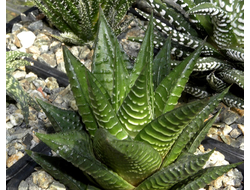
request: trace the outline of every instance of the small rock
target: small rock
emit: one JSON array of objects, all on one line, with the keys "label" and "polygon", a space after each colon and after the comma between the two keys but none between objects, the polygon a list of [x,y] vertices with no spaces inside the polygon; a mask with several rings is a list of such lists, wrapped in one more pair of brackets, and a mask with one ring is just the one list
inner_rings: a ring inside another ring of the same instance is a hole
[{"label": "small rock", "polygon": [[40,49],[36,46],[32,46],[34,45],[30,46],[27,50],[28,53],[37,54],[35,55],[39,55],[42,53],[38,50]]},{"label": "small rock", "polygon": [[61,44],[62,46],[61,42],[57,41],[53,41],[50,45],[50,50],[55,53],[57,50],[58,52],[59,47],[61,50]]},{"label": "small rock", "polygon": [[228,135],[225,135],[221,134],[220,136],[223,141],[224,142],[229,145],[231,145],[231,144],[233,140],[234,139],[230,139],[232,138]]},{"label": "small rock", "polygon": [[33,181],[33,183],[37,185],[41,188],[47,189],[53,181],[53,179],[50,175],[45,172],[46,171],[40,170],[42,171],[39,171],[32,173]]},{"label": "small rock", "polygon": [[38,12],[34,11],[30,12],[28,14],[29,19],[34,22],[35,21],[37,21],[36,15],[38,15]]},{"label": "small rock", "polygon": [[78,47],[77,46],[73,46],[70,50],[72,54],[76,57],[78,57],[79,53]]},{"label": "small rock", "polygon": [[7,107],[7,113],[11,114],[15,112],[18,108],[17,109],[16,105],[12,104],[8,104],[10,105]]},{"label": "small rock", "polygon": [[15,154],[9,157],[6,164],[8,168],[12,166],[14,164],[21,158],[22,158],[24,154],[23,153],[19,151],[20,152],[18,152]]},{"label": "small rock", "polygon": [[92,62],[89,58],[88,60],[84,61],[84,64],[86,68],[90,71],[91,71]]},{"label": "small rock", "polygon": [[61,95],[58,95],[54,101],[54,103],[58,104],[62,104],[64,101]]},{"label": "small rock", "polygon": [[59,62],[61,63],[58,63],[57,69],[62,72],[66,73],[65,63],[63,62]]},{"label": "small rock", "polygon": [[37,46],[39,48],[43,45],[48,45],[49,46],[51,42],[50,38],[46,35],[42,33],[39,33],[36,38],[35,43],[34,41],[34,46]]},{"label": "small rock", "polygon": [[232,111],[226,109],[221,113],[221,117],[220,117],[222,122],[224,122],[228,125],[229,125],[236,121],[240,116],[236,113]]},{"label": "small rock", "polygon": [[37,79],[32,82],[35,86],[37,88],[42,87],[43,90],[46,85],[45,81],[43,80]]},{"label": "small rock", "polygon": [[38,61],[40,61],[40,62],[48,65],[52,67],[53,68],[57,66],[56,62],[55,57],[53,54],[49,54],[45,53],[43,54],[38,57]]},{"label": "small rock", "polygon": [[70,107],[74,110],[77,111],[78,111],[78,108],[75,100],[73,100],[69,102]]},{"label": "small rock", "polygon": [[49,77],[45,80],[46,84],[46,88],[47,87],[51,90],[57,88],[59,88],[59,86],[56,79],[53,77]]},{"label": "small rock", "polygon": [[232,129],[229,125],[225,125],[222,132],[223,132],[224,135],[228,135],[232,130]]},{"label": "small rock", "polygon": [[24,31],[19,33],[18,32],[17,36],[19,39],[22,45],[22,47],[27,48],[29,48],[34,42],[36,38],[35,34],[33,32],[29,31]]},{"label": "small rock", "polygon": [[12,75],[15,79],[20,80],[24,79],[26,75],[26,72],[25,71],[21,71],[17,70],[18,71],[14,71],[12,74]]},{"label": "small rock", "polygon": [[24,22],[32,21],[32,19],[31,21],[29,17],[28,17],[23,13],[21,13],[20,16],[21,16],[21,20]]},{"label": "small rock", "polygon": [[43,120],[47,118],[46,114],[43,112],[38,112],[38,117],[37,115],[38,119]]},{"label": "small rock", "polygon": [[34,99],[38,98],[44,101],[46,101],[48,100],[44,98],[42,93],[36,90],[29,90],[28,92],[30,96]]},{"label": "small rock", "polygon": [[47,53],[49,49],[49,46],[47,45],[41,45],[40,49],[39,49],[41,53],[42,54]]},{"label": "small rock", "polygon": [[10,116],[10,122],[13,123],[11,124],[15,126],[19,125],[23,122],[24,118],[25,117],[21,114],[19,113],[15,113],[11,115]]},{"label": "small rock", "polygon": [[233,180],[234,187],[240,187],[241,185],[242,179],[243,181],[243,176],[241,172],[236,168],[235,168],[233,169],[232,169],[226,173],[227,176],[231,178],[231,180]]},{"label": "small rock", "polygon": [[18,190],[28,190],[29,188],[29,186],[27,182],[23,180],[22,180],[18,187]]},{"label": "small rock", "polygon": [[236,126],[240,129],[244,136],[244,125],[239,124]]},{"label": "small rock", "polygon": [[43,24],[42,20],[37,20],[39,21],[32,22],[29,26],[28,24],[28,29],[32,30],[30,31],[41,30],[43,28]]},{"label": "small rock", "polygon": [[61,48],[59,49],[55,52],[56,60],[58,64],[62,62],[64,62],[63,53],[63,52]]},{"label": "small rock", "polygon": [[223,189],[224,190],[238,190],[232,186],[228,186]]},{"label": "small rock", "polygon": [[86,59],[87,58],[89,53],[90,53],[90,49],[86,46],[83,46],[78,48],[79,52],[79,59]]},{"label": "small rock", "polygon": [[237,138],[240,134],[241,136],[241,131],[238,129],[233,129],[230,133],[230,134],[232,138]]},{"label": "small rock", "polygon": [[10,129],[14,127],[14,125],[10,122],[6,122],[6,129]]},{"label": "small rock", "polygon": [[241,143],[240,147],[239,148],[244,151],[244,143]]},{"label": "small rock", "polygon": [[25,80],[26,79],[31,82],[32,81],[36,80],[38,77],[37,75],[32,72],[30,72],[25,76]]},{"label": "small rock", "polygon": [[17,151],[14,146],[10,146],[8,152],[9,157],[10,156],[16,154],[17,152]]},{"label": "small rock", "polygon": [[218,189],[222,187],[223,186],[223,182],[222,184],[224,177],[224,175],[223,175],[219,177],[215,180],[210,183],[210,185],[214,186],[217,190]]},{"label": "small rock", "polygon": [[15,34],[14,36],[13,43],[15,46],[20,48],[21,47],[22,47],[21,43],[17,36]]},{"label": "small rock", "polygon": [[19,23],[14,23],[12,29],[12,33],[14,33],[22,27],[23,25]]},{"label": "small rock", "polygon": [[62,184],[56,181],[54,181],[50,186],[48,189],[49,190],[66,190],[66,187]]}]

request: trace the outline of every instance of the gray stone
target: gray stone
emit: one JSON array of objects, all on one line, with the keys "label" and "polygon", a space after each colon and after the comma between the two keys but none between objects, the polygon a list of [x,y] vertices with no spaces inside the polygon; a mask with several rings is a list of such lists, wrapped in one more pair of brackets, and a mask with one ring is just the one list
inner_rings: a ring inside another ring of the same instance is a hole
[{"label": "gray stone", "polygon": [[30,20],[36,22],[37,20],[36,16],[38,13],[39,12],[31,11],[33,12],[29,12],[27,16],[28,16]]},{"label": "gray stone", "polygon": [[73,46],[70,50],[73,55],[77,57],[78,57],[79,53],[78,47],[77,46]]},{"label": "gray stone", "polygon": [[17,151],[14,146],[10,146],[8,152],[8,156],[9,156],[13,155],[17,153]]},{"label": "gray stone", "polygon": [[29,90],[28,92],[30,96],[34,99],[38,98],[44,101],[46,101],[48,100],[44,98],[42,93],[36,90]]},{"label": "gray stone", "polygon": [[60,62],[59,64],[58,62],[57,69],[60,71],[66,73],[65,63],[64,62]]},{"label": "gray stone", "polygon": [[12,104],[8,104],[10,105],[7,107],[7,113],[11,114],[15,112],[18,108],[17,109],[16,105]]},{"label": "gray stone", "polygon": [[39,49],[41,53],[42,54],[47,53],[49,49],[49,46],[47,45],[41,45],[40,49]]},{"label": "gray stone", "polygon": [[228,125],[224,125],[223,131],[222,131],[224,135],[228,135],[232,130],[232,128]]},{"label": "gray stone", "polygon": [[39,33],[36,38],[35,43],[34,41],[34,46],[37,46],[39,48],[43,45],[48,45],[49,46],[51,42],[51,39],[46,35],[42,33]]},{"label": "gray stone", "polygon": [[240,134],[241,136],[241,131],[238,129],[233,129],[230,133],[230,134],[232,138],[237,138]]},{"label": "gray stone", "polygon": [[39,171],[32,173],[33,181],[33,183],[37,185],[41,188],[47,189],[53,181],[53,179],[49,174],[42,170],[40,171]]},{"label": "gray stone", "polygon": [[227,124],[228,125],[230,125],[238,119],[239,119],[240,116],[236,113],[232,111],[228,110],[225,109],[221,114],[221,121]]},{"label": "gray stone", "polygon": [[29,17],[28,17],[23,13],[21,13],[20,16],[21,16],[21,20],[24,22],[27,22],[32,21],[32,19],[31,21]]},{"label": "gray stone", "polygon": [[30,31],[25,31],[18,33],[17,36],[20,41],[20,44],[21,42],[23,48],[28,48],[33,45],[34,41],[35,41],[36,37],[34,33]]},{"label": "gray stone", "polygon": [[32,72],[28,72],[30,73],[26,74],[25,79],[26,79],[31,82],[32,81],[33,81],[38,78],[38,76]]},{"label": "gray stone", "polygon": [[56,79],[53,77],[49,77],[45,80],[46,84],[46,87],[50,89],[50,90],[54,89],[59,88],[59,86]]},{"label": "gray stone", "polygon": [[47,54],[45,53],[43,54],[38,57],[38,61],[40,61],[40,62],[48,65],[52,67],[53,68],[57,66],[55,58],[55,56],[51,54]]},{"label": "gray stone", "polygon": [[14,114],[10,115],[10,121],[12,124],[12,125],[16,126],[21,124],[23,122],[24,118],[24,116],[22,114],[18,113],[12,113]]},{"label": "gray stone", "polygon": [[12,74],[13,77],[17,80],[21,80],[25,78],[26,74],[26,72],[25,71],[21,71],[17,70],[18,71],[14,71]]},{"label": "gray stone", "polygon": [[18,190],[28,190],[29,188],[29,186],[27,182],[23,180],[22,180],[18,187]]},{"label": "gray stone", "polygon": [[57,41],[53,41],[50,45],[50,50],[55,53],[60,47],[61,49],[61,44],[62,46],[61,42]]},{"label": "gray stone", "polygon": [[35,55],[39,55],[42,53],[38,50],[40,49],[36,46],[31,46],[27,49],[28,53],[37,54]]},{"label": "gray stone", "polygon": [[6,129],[9,129],[14,127],[14,125],[9,121],[10,122],[6,122]]},{"label": "gray stone", "polygon": [[32,82],[36,87],[37,88],[42,87],[43,90],[46,85],[45,81],[40,79],[37,79]]},{"label": "gray stone", "polygon": [[12,33],[16,32],[18,30],[22,27],[23,27],[23,25],[19,23],[14,23],[12,29]]},{"label": "gray stone", "polygon": [[46,114],[43,112],[38,112],[38,117],[37,115],[38,119],[43,120],[47,118]]},{"label": "gray stone", "polygon": [[78,48],[79,52],[79,59],[86,59],[89,53],[90,53],[90,49],[86,46],[83,46]]},{"label": "gray stone", "polygon": [[42,20],[37,20],[39,21],[32,22],[29,26],[28,24],[28,29],[32,30],[30,31],[41,30],[43,28],[43,24]]}]

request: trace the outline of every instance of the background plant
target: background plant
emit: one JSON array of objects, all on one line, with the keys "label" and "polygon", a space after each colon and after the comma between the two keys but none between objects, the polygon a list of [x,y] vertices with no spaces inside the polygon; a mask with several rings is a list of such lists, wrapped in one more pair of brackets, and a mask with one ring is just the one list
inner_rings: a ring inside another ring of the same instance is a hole
[{"label": "background plant", "polygon": [[127,11],[134,1],[135,0],[118,0],[114,1],[110,0],[68,0],[64,1],[56,0],[34,0],[34,2],[39,9],[45,14],[55,27],[56,26],[61,32],[61,37],[53,36],[65,42],[69,42],[74,44],[81,45],[95,39],[97,30],[97,26],[99,11],[99,6],[101,6],[110,26],[113,28],[116,34],[119,34],[122,30],[125,27],[129,24],[131,20],[127,19],[125,15]]},{"label": "background plant", "polygon": [[7,51],[6,54],[6,94],[17,102],[19,102],[24,116],[24,120],[26,124],[28,124],[29,110],[29,105],[34,107],[35,109],[40,110],[40,109],[36,102],[24,91],[22,87],[16,79],[12,76],[12,72],[13,72],[18,68],[22,66],[29,65],[30,65],[30,62],[19,58],[31,56],[29,54],[17,51]]},{"label": "background plant", "polygon": [[[177,0],[173,1],[165,0],[146,0],[152,11],[144,12],[138,9],[137,10],[144,18],[149,19],[150,12],[154,12],[154,24],[158,30],[158,34],[155,38],[155,42],[156,47],[161,47],[164,43],[166,36],[172,35],[172,46],[171,53],[173,57],[171,66],[174,67],[179,64],[180,60],[187,56],[202,43],[203,39],[207,36],[207,41],[204,45],[201,55],[196,64],[194,70],[195,71],[191,77],[188,85],[186,86],[185,91],[197,97],[203,98],[209,96],[214,93],[220,92],[232,83],[234,83],[229,93],[225,96],[224,101],[228,106],[244,109],[243,93],[244,89],[244,4],[243,0],[232,1],[222,0],[208,0],[204,1],[196,0]],[[132,38],[132,40],[141,41],[137,38]]]},{"label": "background plant", "polygon": [[54,177],[62,182],[72,189],[137,189],[199,189],[237,165],[235,164],[205,169],[202,168],[213,151],[206,154],[197,156],[193,154],[210,127],[216,117],[204,123],[203,121],[222,99],[228,89],[209,99],[195,101],[174,109],[197,60],[202,49],[202,45],[166,76],[160,73],[163,62],[170,59],[170,52],[171,44],[169,39],[157,56],[153,60],[153,23],[151,19],[139,53],[132,71],[127,70],[127,57],[122,50],[114,34],[109,27],[102,12],[100,12],[98,32],[94,53],[92,73],[64,46],[63,49],[65,64],[70,83],[78,108],[78,112],[63,110],[40,100],[38,102],[50,120],[57,134],[44,134],[36,133],[37,137],[53,149],[61,157],[51,157],[27,151],[29,155]]}]

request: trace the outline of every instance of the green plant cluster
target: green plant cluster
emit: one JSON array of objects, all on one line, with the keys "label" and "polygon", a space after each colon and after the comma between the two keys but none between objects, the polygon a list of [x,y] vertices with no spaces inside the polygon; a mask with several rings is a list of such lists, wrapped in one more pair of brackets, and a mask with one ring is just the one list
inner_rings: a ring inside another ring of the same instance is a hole
[{"label": "green plant cluster", "polygon": [[24,120],[26,124],[28,124],[29,110],[29,105],[34,107],[35,109],[40,110],[40,108],[34,100],[24,91],[22,87],[16,79],[12,76],[12,72],[13,72],[21,66],[30,65],[30,62],[26,60],[20,58],[24,57],[28,57],[32,55],[25,53],[17,51],[9,51],[7,52],[6,53],[6,94],[17,102],[19,102],[24,116]]},{"label": "green plant cluster", "polygon": [[[204,38],[208,37],[199,58],[195,66],[193,75],[192,75],[188,84],[185,89],[186,92],[191,94],[196,97],[203,98],[222,91],[230,85],[234,84],[231,91],[226,95],[223,101],[229,106],[244,109],[244,99],[243,95],[244,91],[244,0],[231,1],[225,0],[176,0],[172,1],[164,0],[146,0],[154,14],[154,24],[159,32],[155,37],[154,42],[156,47],[161,47],[168,36],[172,35],[172,46],[171,53],[173,57],[171,67],[174,67],[180,63],[179,59],[183,59],[186,57],[203,42]],[[150,17],[150,13],[137,9],[137,12],[147,19]],[[131,38],[131,40],[138,41],[142,40],[138,38]],[[206,83],[206,88],[203,87]]]},{"label": "green plant cluster", "polygon": [[36,136],[54,150],[58,156],[52,157],[29,151],[26,152],[50,174],[73,190],[94,189],[120,190],[167,189],[175,190],[180,189],[199,189],[240,163],[217,167],[202,169],[213,151],[203,155],[193,155],[219,113],[211,119],[204,123],[205,120],[227,93],[228,88],[210,99],[198,100],[175,108],[203,47],[201,45],[169,73],[162,73],[161,67],[167,62],[170,69],[170,56],[171,42],[169,38],[154,59],[153,54],[154,27],[152,17],[149,23],[141,48],[132,70],[127,70],[128,57],[122,50],[118,41],[108,24],[101,10],[99,10],[98,30],[91,73],[64,45],[63,51],[66,70],[78,108],[78,112],[67,110],[63,110],[40,100],[38,102],[49,119],[57,133],[53,134],[46,134],[36,133]]},{"label": "green plant cluster", "polygon": [[60,37],[54,36],[60,40],[66,42],[79,45],[82,45],[95,39],[97,30],[97,24],[99,12],[99,7],[101,7],[110,25],[114,30],[117,35],[131,22],[131,19],[125,19],[127,11],[134,1],[135,0],[114,0],[116,1],[108,0],[63,0],[65,1],[57,0],[33,0],[35,4],[47,17],[52,23],[55,26],[62,32]]}]

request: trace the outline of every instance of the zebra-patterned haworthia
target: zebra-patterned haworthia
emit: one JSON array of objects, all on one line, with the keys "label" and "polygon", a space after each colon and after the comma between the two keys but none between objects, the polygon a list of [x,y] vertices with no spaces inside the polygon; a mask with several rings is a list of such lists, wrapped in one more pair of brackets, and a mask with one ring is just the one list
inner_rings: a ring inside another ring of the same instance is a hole
[{"label": "zebra-patterned haworthia", "polygon": [[[78,111],[89,133],[82,130],[72,129],[54,134],[36,134],[38,138],[50,146],[60,157],[73,164],[69,167],[78,167],[83,173],[83,177],[86,187],[79,187],[83,189],[97,189],[87,184],[94,185],[98,188],[106,190],[114,190],[118,189],[129,190],[167,189],[180,186],[194,180],[204,174],[199,172],[212,152],[204,155],[195,155],[188,152],[192,152],[200,142],[213,121],[209,121],[207,125],[203,128],[204,121],[223,98],[228,89],[222,93],[209,99],[194,101],[174,108],[187,82],[203,46],[201,46],[175,68],[170,69],[170,37],[153,62],[153,50],[154,32],[152,16],[139,54],[133,68],[129,73],[126,69],[128,65],[120,62],[125,60],[118,43],[114,41],[109,29],[105,28],[105,19],[99,18],[101,28],[97,31],[102,33],[96,41],[96,58],[93,62],[97,61],[99,54],[108,54],[106,60],[101,60],[95,71],[105,71],[113,73],[112,92],[108,85],[104,85],[107,76],[95,75],[77,60],[67,48],[63,47],[64,58],[70,84],[78,106]],[[75,112],[58,110],[53,108],[48,108],[47,112],[52,109],[48,116],[55,125],[61,126],[60,122],[65,121],[64,126],[72,128],[80,126]],[[48,168],[47,159],[41,164],[55,175],[65,179],[65,183],[71,185],[78,185],[69,177],[61,173],[62,170],[52,166]],[[166,77],[159,70],[163,67],[167,67],[169,73]],[[124,77],[128,79],[128,83],[121,81]],[[105,61],[113,61],[108,67]],[[153,79],[153,74],[157,74],[157,80]],[[103,6],[111,6],[107,1]],[[98,46],[106,50],[101,52]],[[167,63],[162,62],[166,57]],[[59,115],[66,118],[59,119]],[[154,81],[157,86],[154,90]],[[72,120],[77,126],[72,125]],[[119,89],[124,87],[124,91]],[[157,104],[158,108],[154,109]],[[185,153],[181,154],[184,149]]]},{"label": "zebra-patterned haworthia", "polygon": [[228,84],[216,76],[215,76],[214,72],[212,72],[208,75],[207,75],[206,79],[210,87],[217,92],[222,92],[228,85]]},{"label": "zebra-patterned haworthia", "polygon": [[229,93],[223,98],[223,102],[228,106],[231,107],[235,107],[240,109],[244,109],[244,99],[241,98],[236,96],[231,93]]},{"label": "zebra-patterned haworthia", "polygon": [[185,92],[194,96],[194,97],[201,98],[205,98],[207,97],[211,95],[207,92],[207,91],[196,86],[192,86],[188,84],[186,84],[184,91]]},{"label": "zebra-patterned haworthia", "polygon": [[238,85],[240,87],[244,89],[244,72],[240,70],[234,69],[230,69],[232,70],[221,71],[223,72],[218,73],[218,76],[225,81],[230,84],[230,83],[234,83]]},{"label": "zebra-patterned haworthia", "polygon": [[[154,25],[155,25],[157,29],[168,35],[172,34],[172,40],[183,46],[190,48],[195,49],[203,43],[203,40],[197,37],[183,33],[179,32],[171,27],[162,22],[158,19],[157,18],[153,18]],[[212,45],[208,43],[204,43],[204,47],[203,52],[205,55],[215,55],[219,54],[219,53]],[[139,14],[145,18],[149,20],[149,15],[145,13],[138,9],[136,9]]]},{"label": "zebra-patterned haworthia", "polygon": [[127,11],[134,1],[135,0],[125,0],[127,1],[119,0],[115,1],[107,0],[109,1],[99,0],[82,0],[78,1],[74,0],[66,0],[62,1],[58,0],[34,0],[36,5],[48,18],[63,34],[57,39],[67,42],[75,43],[79,45],[93,40],[96,36],[98,26],[97,26],[99,15],[99,8],[101,7],[104,11],[109,23],[115,30],[115,34],[118,35],[121,30],[121,22]]}]

